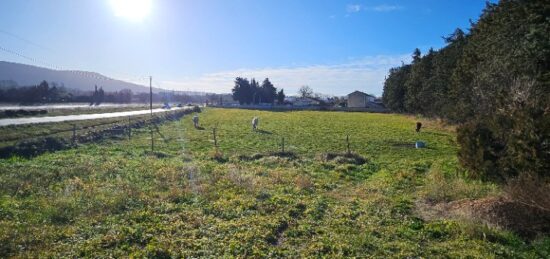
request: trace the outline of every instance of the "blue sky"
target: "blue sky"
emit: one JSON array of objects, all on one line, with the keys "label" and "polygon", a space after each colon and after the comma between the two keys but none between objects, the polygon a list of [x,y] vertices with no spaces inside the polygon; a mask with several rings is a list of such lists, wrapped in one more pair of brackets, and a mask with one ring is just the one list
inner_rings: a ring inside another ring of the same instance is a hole
[{"label": "blue sky", "polygon": [[[269,77],[276,86],[284,88],[287,93],[294,94],[301,85],[308,85],[318,92],[337,95],[343,95],[356,89],[380,96],[384,78],[389,68],[410,60],[410,53],[417,47],[424,51],[431,47],[438,49],[444,45],[441,37],[452,33],[456,27],[468,29],[470,19],[477,20],[485,4],[484,0],[351,1],[317,0],[151,0],[151,7],[147,15],[138,20],[120,16],[110,0],[2,0],[0,4],[0,48],[0,60],[17,62],[61,69],[95,71],[111,77],[146,84],[145,76],[152,75],[156,86],[172,89],[218,92],[229,92],[236,76],[262,78]],[[25,58],[9,53],[5,49],[27,56]]]}]

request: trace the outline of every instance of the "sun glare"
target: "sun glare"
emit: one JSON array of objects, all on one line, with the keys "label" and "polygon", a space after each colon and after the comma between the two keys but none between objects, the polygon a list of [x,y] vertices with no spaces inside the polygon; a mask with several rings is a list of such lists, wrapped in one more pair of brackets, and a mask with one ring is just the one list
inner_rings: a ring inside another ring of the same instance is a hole
[{"label": "sun glare", "polygon": [[149,15],[151,8],[152,0],[110,0],[111,4],[116,16],[125,18],[134,21],[139,21]]}]

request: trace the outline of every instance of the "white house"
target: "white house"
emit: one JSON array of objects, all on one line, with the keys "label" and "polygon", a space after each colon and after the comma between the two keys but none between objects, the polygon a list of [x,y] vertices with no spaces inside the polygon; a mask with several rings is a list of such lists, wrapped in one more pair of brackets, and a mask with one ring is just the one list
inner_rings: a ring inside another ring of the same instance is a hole
[{"label": "white house", "polygon": [[347,104],[348,102],[348,107],[353,108],[364,108],[369,106],[369,103],[374,103],[376,98],[375,96],[367,94],[363,92],[357,91],[355,91],[349,94],[348,95],[348,99]]}]

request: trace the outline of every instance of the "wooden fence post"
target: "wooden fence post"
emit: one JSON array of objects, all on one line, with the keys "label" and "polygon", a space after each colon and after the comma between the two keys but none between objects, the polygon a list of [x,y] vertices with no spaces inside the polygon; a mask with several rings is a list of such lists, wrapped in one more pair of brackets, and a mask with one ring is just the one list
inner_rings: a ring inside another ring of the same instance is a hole
[{"label": "wooden fence post", "polygon": [[154,139],[153,126],[154,125],[150,124],[150,128],[151,142],[151,151],[153,154],[154,150]]},{"label": "wooden fence post", "polygon": [[216,149],[217,151],[218,149],[217,141],[216,132],[216,128],[213,128],[213,135],[214,141],[214,145]]},{"label": "wooden fence post", "polygon": [[286,152],[285,151],[285,140],[283,136],[282,138],[282,153]]}]

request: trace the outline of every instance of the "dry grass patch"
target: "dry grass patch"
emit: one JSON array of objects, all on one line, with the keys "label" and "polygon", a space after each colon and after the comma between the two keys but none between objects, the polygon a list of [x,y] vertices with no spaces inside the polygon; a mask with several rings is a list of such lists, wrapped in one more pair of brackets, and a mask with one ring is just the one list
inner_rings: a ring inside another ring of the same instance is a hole
[{"label": "dry grass patch", "polygon": [[329,153],[324,153],[317,156],[318,160],[320,160],[324,162],[334,162],[338,164],[349,164],[362,165],[366,163],[367,163],[367,159],[358,154],[354,153],[335,153],[327,152]]},{"label": "dry grass patch", "polygon": [[474,199],[490,196],[494,196],[500,194],[497,186],[476,181],[469,181],[456,175],[446,174],[436,165],[433,165],[426,177],[425,184],[421,193],[422,197],[431,203],[446,202],[469,198]]},{"label": "dry grass patch", "polygon": [[299,174],[294,179],[294,183],[297,188],[304,191],[310,191],[314,190],[315,186],[310,176]]},{"label": "dry grass patch", "polygon": [[507,184],[504,190],[508,198],[524,205],[550,214],[550,178],[545,179],[537,175],[527,174],[521,174],[518,178],[510,180]]},{"label": "dry grass patch", "polygon": [[473,222],[480,222],[495,227],[510,230],[526,238],[533,238],[540,234],[550,234],[550,211],[543,209],[549,192],[544,192],[546,186],[544,182],[540,182],[533,179],[517,179],[510,182],[503,192],[499,191],[496,186],[476,181],[469,181],[456,176],[443,174],[436,166],[429,173],[426,178],[426,183],[421,193],[423,199],[416,202],[417,213],[423,218],[429,220],[449,218]]},{"label": "dry grass patch", "polygon": [[257,187],[261,180],[260,180],[258,176],[251,174],[240,169],[239,167],[231,165],[227,168],[227,172],[224,174],[223,179],[227,180],[233,184],[237,187],[242,188],[246,190],[251,193],[254,193],[257,189]]}]

